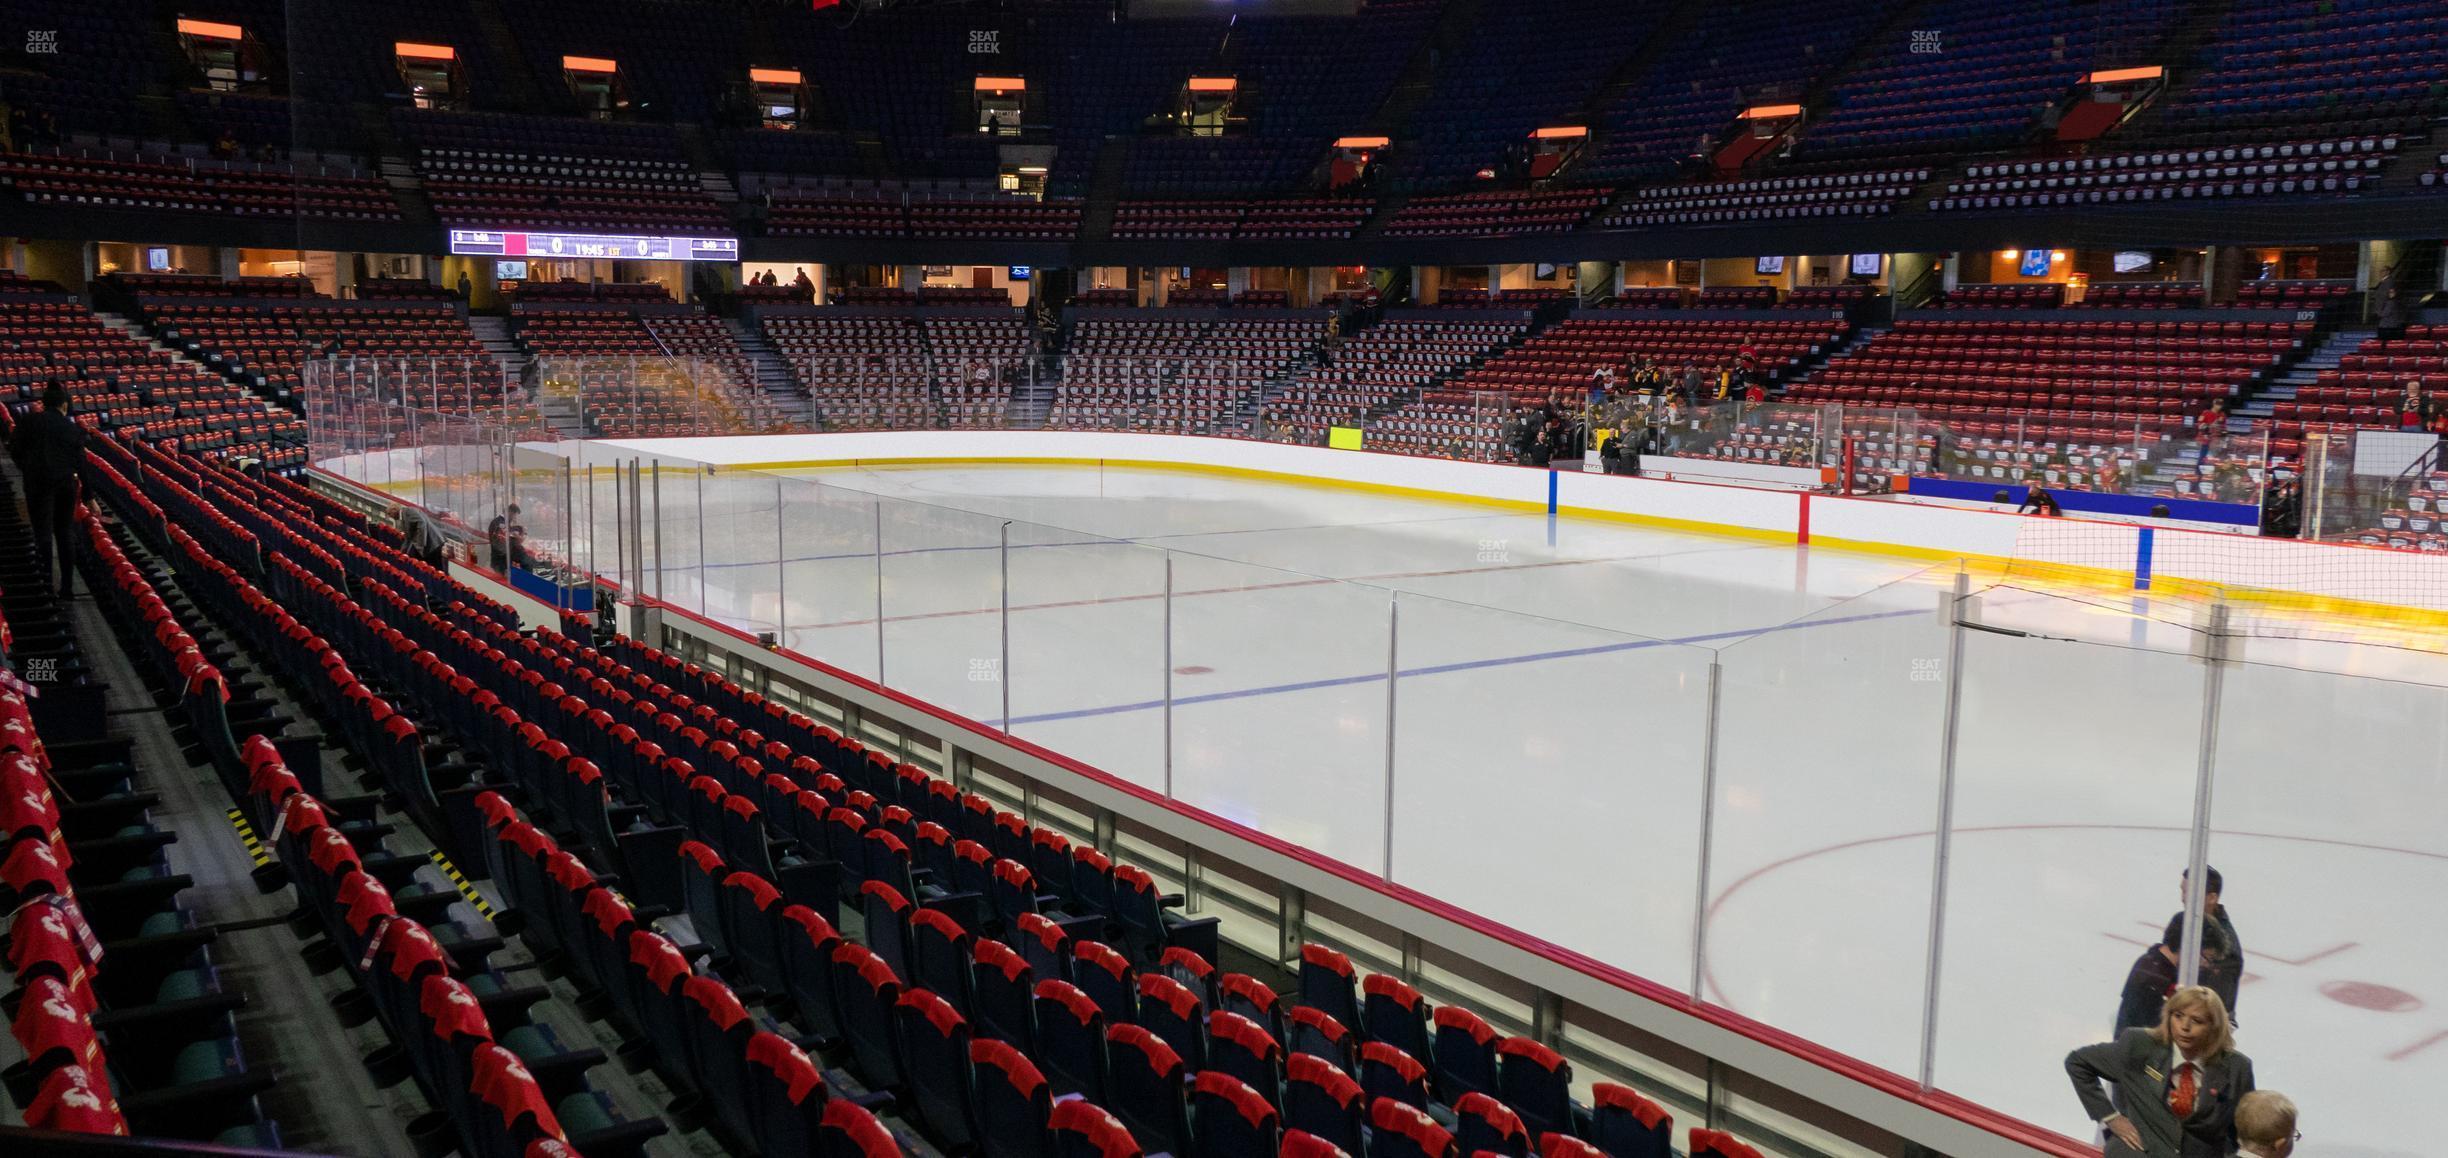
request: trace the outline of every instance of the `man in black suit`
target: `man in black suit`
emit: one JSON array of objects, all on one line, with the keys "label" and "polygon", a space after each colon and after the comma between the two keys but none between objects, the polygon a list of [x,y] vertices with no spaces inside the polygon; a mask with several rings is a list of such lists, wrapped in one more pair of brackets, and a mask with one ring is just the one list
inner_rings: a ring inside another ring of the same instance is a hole
[{"label": "man in black suit", "polygon": [[68,414],[65,388],[55,379],[44,388],[40,409],[21,418],[15,432],[13,450],[25,478],[27,508],[34,533],[36,560],[46,576],[51,575],[55,556],[57,564],[57,597],[68,600],[74,593],[72,544],[79,493],[79,471],[86,457],[85,432]]},{"label": "man in black suit", "polygon": [[[2177,988],[2180,969],[2184,914],[2179,912],[2166,924],[2161,941],[2145,950],[2131,967],[2121,994],[2113,1029],[2120,1033],[2131,1028],[2156,1026],[2161,1021],[2163,1004]],[[2206,921],[2203,927],[2202,975],[2206,977],[2214,961],[2227,950],[2225,934],[2217,923]]]},{"label": "man in black suit", "polygon": [[[2191,985],[2170,996],[2157,1027],[2124,1029],[2114,1040],[2077,1049],[2067,1056],[2065,1067],[2083,1110],[2108,1134],[2102,1158],[2231,1158],[2237,1145],[2235,1118],[2238,1103],[2256,1088],[2251,1060],[2233,1048],[2232,1029],[2217,994],[2205,987]],[[2103,1081],[2117,1088],[2114,1102],[2103,1088]]]}]

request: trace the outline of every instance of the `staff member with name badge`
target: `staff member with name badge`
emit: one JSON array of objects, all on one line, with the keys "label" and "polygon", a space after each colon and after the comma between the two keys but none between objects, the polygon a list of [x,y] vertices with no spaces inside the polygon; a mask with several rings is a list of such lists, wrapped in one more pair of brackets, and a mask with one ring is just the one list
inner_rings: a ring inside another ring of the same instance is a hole
[{"label": "staff member with name badge", "polygon": [[[2237,1104],[2255,1089],[2252,1062],[2234,1048],[2231,1026],[2223,1003],[2214,991],[2198,985],[2180,988],[2168,999],[2157,1027],[2125,1029],[2115,1040],[2078,1049],[2069,1054],[2064,1066],[2086,1113],[2108,1134],[2102,1158],[2230,1158],[2237,1145],[2235,1119]],[[2116,1088],[2115,1102],[2102,1088],[2104,1082]]]}]

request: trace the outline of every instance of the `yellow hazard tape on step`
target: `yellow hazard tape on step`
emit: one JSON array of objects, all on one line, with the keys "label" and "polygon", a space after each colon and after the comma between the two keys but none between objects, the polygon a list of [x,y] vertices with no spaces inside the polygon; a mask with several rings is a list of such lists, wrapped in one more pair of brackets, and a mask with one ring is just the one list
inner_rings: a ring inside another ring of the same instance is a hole
[{"label": "yellow hazard tape on step", "polygon": [[231,807],[225,814],[250,857],[254,866],[261,868],[271,863],[272,858],[269,852],[264,848],[241,809]]},{"label": "yellow hazard tape on step", "polygon": [[459,893],[483,918],[490,921],[494,914],[492,907],[467,880],[443,852],[436,850],[429,853],[429,860],[443,871]]}]

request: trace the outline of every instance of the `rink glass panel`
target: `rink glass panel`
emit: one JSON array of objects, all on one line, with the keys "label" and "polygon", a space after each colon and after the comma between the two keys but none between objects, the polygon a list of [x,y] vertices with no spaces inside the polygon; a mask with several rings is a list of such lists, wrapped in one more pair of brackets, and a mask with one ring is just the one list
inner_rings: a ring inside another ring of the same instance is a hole
[{"label": "rink glass panel", "polygon": [[[1944,600],[1951,596],[1952,568],[1940,566],[1721,647],[1722,682],[1702,997],[1886,1069],[1909,1074],[1918,1066],[1932,874],[1930,832],[1937,814],[1949,638]],[[1848,977],[1844,1002],[1826,1001],[1825,978]]]}]

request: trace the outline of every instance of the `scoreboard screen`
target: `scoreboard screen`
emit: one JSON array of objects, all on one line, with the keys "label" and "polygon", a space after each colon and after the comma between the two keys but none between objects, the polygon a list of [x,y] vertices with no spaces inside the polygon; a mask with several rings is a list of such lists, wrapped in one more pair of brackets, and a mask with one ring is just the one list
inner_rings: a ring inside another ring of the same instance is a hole
[{"label": "scoreboard screen", "polygon": [[737,262],[739,258],[738,240],[732,238],[626,235],[599,235],[454,229],[450,231],[450,254],[504,258],[543,258]]}]

